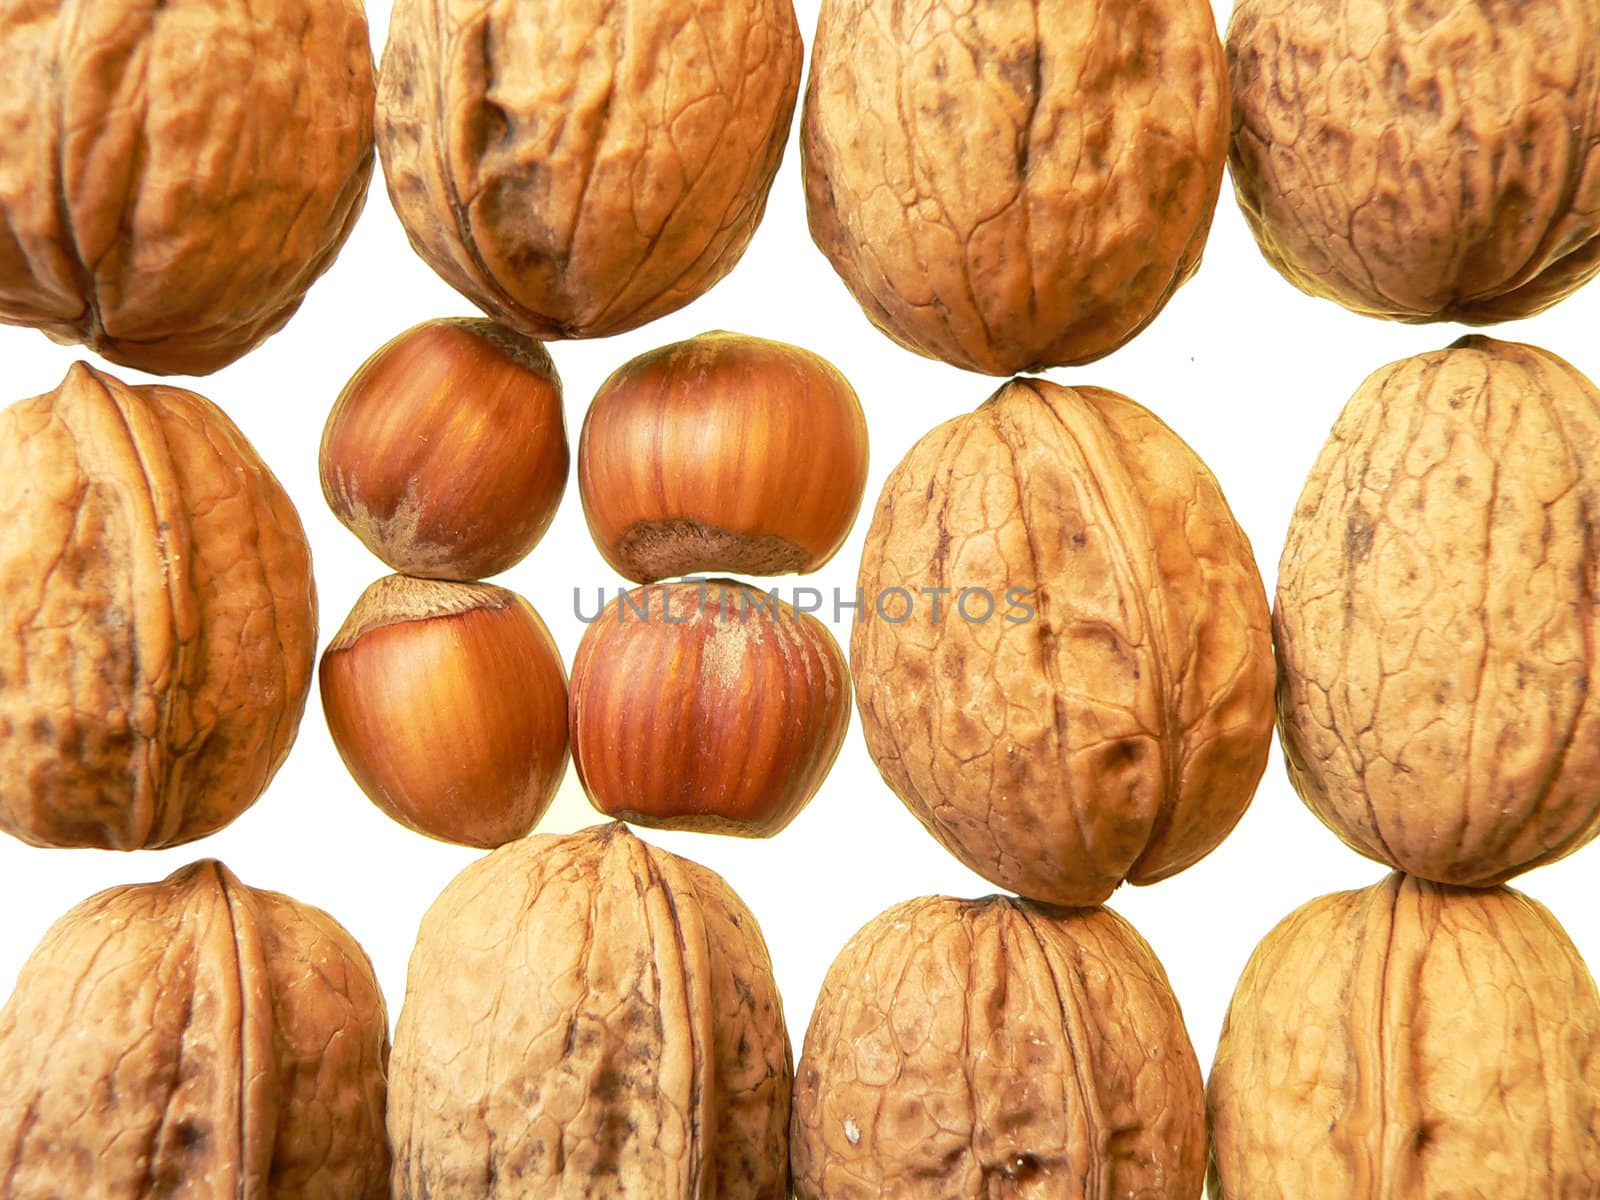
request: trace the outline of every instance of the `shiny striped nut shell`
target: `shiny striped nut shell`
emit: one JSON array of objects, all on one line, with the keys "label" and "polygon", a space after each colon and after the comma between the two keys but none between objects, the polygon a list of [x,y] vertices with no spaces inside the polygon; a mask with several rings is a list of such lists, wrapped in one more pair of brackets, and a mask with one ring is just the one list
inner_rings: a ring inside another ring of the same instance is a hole
[{"label": "shiny striped nut shell", "polygon": [[288,496],[244,437],[218,408],[194,393],[163,386],[132,387],[79,363],[56,391],[0,410],[0,828],[32,844],[130,849],[168,847],[203,837],[227,825],[260,797],[294,741],[310,683],[316,634],[316,605],[306,536]]},{"label": "shiny striped nut shell", "polygon": [[901,345],[958,366],[995,375],[1089,361],[1109,353],[1144,328],[1197,267],[1217,200],[1227,151],[1227,73],[1211,7],[1205,0],[991,0],[975,5],[948,0],[823,0],[802,120],[802,161],[811,234],[873,323]]},{"label": "shiny striped nut shell", "polygon": [[1205,1130],[1200,1071],[1178,1007],[1160,963],[1132,927],[1109,910],[1061,910],[996,895],[974,902],[933,896],[900,904],[874,919],[849,942],[829,970],[812,1017],[796,1079],[792,1136],[795,1191],[800,1200],[938,1200],[1007,1197],[1048,1200],[1136,1197],[1189,1200],[1200,1195],[1204,1168]]},{"label": "shiny striped nut shell", "polygon": [[507,845],[469,867],[448,886],[423,920],[397,1030],[388,1121],[396,1156],[392,1194],[395,1200],[518,1200],[533,1195],[550,1200],[788,1200],[789,1045],[768,954],[754,918],[724,882],[707,869],[641,842],[622,825],[614,823],[566,836],[538,835]]},{"label": "shiny striped nut shell", "polygon": [[1555,1200],[1600,1194],[1600,998],[1588,969],[1556,920],[1540,905],[1508,889],[1473,891],[1440,886],[1396,874],[1372,888],[1322,897],[1298,910],[1268,935],[1251,959],[1231,1003],[1208,1086],[1213,1161],[1209,1190],[1212,1200],[1420,1200],[1459,1195]]},{"label": "shiny striped nut shell", "polygon": [[1299,289],[1368,315],[1410,322],[1448,320],[1483,325],[1529,315],[1560,300],[1600,271],[1600,4],[1593,0],[1495,0],[1479,4],[1437,4],[1429,0],[1352,0],[1334,5],[1282,0],[1242,0],[1233,7],[1226,44],[1234,97],[1230,173],[1245,217],[1267,260]]},{"label": "shiny striped nut shell", "polygon": [[26,963],[0,1021],[0,1174],[7,1200],[58,1200],[62,1198],[231,1200],[246,1196],[322,1200],[386,1200],[389,1158],[383,1122],[389,1029],[382,996],[367,957],[351,936],[324,912],[279,894],[248,888],[217,862],[199,862],[159,883],[115,888],[92,897],[57,921]]},{"label": "shiny striped nut shell", "polygon": [[1445,884],[1491,885],[1569,853],[1600,833],[1600,570],[1594,513],[1600,509],[1600,392],[1572,366],[1539,349],[1470,336],[1447,349],[1393,363],[1368,378],[1349,401],[1310,473],[1290,526],[1279,569],[1275,623],[1280,669],[1279,720],[1290,776],[1307,806],[1363,855]]},{"label": "shiny striped nut shell", "polygon": [[636,327],[692,302],[733,268],[758,225],[787,137],[799,84],[802,45],[790,0],[580,0],[535,4],[499,0],[467,5],[428,0],[396,0],[380,73],[376,135],[391,199],[416,251],[444,280],[503,324],[539,338],[608,336]]},{"label": "shiny striped nut shell", "polygon": [[80,342],[114,362],[162,374],[205,374],[234,361],[281,327],[297,309],[311,283],[329,267],[363,207],[373,163],[373,68],[367,23],[359,0],[46,0],[0,4],[0,59],[7,67],[0,95],[0,322],[38,327],[58,342]]},{"label": "shiny striped nut shell", "polygon": [[863,734],[884,778],[929,831],[966,865],[1001,887],[1053,904],[1086,905],[1102,902],[1121,882],[1150,883],[1182,870],[1213,849],[1240,818],[1264,769],[1271,738],[1273,667],[1266,596],[1248,544],[1205,464],[1153,414],[1113,392],[1019,379],[1004,386],[976,411],[941,425],[917,443],[886,481],[864,548],[859,584],[868,606],[852,633],[851,661]]},{"label": "shiny striped nut shell", "polygon": [[767,837],[783,829],[814,796],[837,757],[847,729],[850,711],[849,673],[843,652],[824,623],[769,594],[728,580],[651,585],[618,596],[586,631],[574,658],[570,706],[573,757],[579,778],[593,805],[604,814],[648,826]]}]

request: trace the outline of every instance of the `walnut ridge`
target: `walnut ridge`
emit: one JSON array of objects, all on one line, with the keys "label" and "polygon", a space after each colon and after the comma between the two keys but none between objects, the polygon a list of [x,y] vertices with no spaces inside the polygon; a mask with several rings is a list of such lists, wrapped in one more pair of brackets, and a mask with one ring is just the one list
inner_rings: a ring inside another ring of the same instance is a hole
[{"label": "walnut ridge", "polygon": [[811,233],[875,326],[912,351],[994,376],[1094,360],[1142,330],[1197,266],[1218,195],[1227,150],[1228,80],[1210,5],[1203,0],[993,0],[977,6],[942,0],[823,0],[802,118],[801,151]]},{"label": "walnut ridge", "polygon": [[1368,378],[1346,405],[1307,479],[1289,528],[1279,570],[1274,624],[1279,660],[1278,719],[1291,779],[1306,804],[1348,844],[1378,861],[1439,882],[1488,886],[1571,852],[1600,833],[1600,615],[1594,600],[1600,587],[1594,515],[1600,502],[1600,392],[1572,366],[1534,347],[1469,336],[1447,349],[1393,362]]},{"label": "walnut ridge", "polygon": [[1600,3],[1590,0],[1486,0],[1482,3],[1437,5],[1428,0],[1354,0],[1333,6],[1293,0],[1241,0],[1233,8],[1226,42],[1233,89],[1231,175],[1241,207],[1266,259],[1297,287],[1361,313],[1404,321],[1455,320],[1478,325],[1530,315],[1561,299],[1600,271]]},{"label": "walnut ridge", "polygon": [[422,924],[396,1034],[388,1122],[395,1153],[394,1200],[515,1200],[526,1197],[662,1200],[787,1200],[790,1060],[780,1001],[756,921],[719,876],[645,843],[615,823],[563,837],[537,835],[505,846],[461,872],[432,906]]},{"label": "walnut ridge", "polygon": [[209,400],[174,387],[132,387],[78,363],[57,390],[0,411],[0,828],[35,845],[158,848],[187,842],[221,829],[252,804],[267,786],[295,738],[309,688],[316,637],[316,605],[307,541],[290,499],[238,429]]},{"label": "walnut ridge", "polygon": [[1000,1197],[1076,1200],[1110,1197],[1197,1198],[1206,1162],[1201,1074],[1176,1001],[1158,960],[1131,926],[1108,910],[1062,910],[995,895],[975,902],[931,896],[894,906],[859,931],[834,960],[814,1011],[797,1074],[792,1133],[795,1193],[802,1200],[989,1200]]},{"label": "walnut ridge", "polygon": [[1208,1103],[1213,1138],[1211,1200],[1359,1200],[1416,1200],[1455,1195],[1516,1196],[1549,1200],[1600,1193],[1600,995],[1577,950],[1548,910],[1514,891],[1447,888],[1396,874],[1371,888],[1323,897],[1301,908],[1270,933],[1251,958],[1232,1001],[1209,1082]]},{"label": "walnut ridge", "polygon": [[759,221],[786,140],[798,88],[802,46],[790,0],[585,0],[533,5],[501,0],[467,6],[438,0],[396,0],[380,73],[376,132],[389,192],[414,248],[445,280],[496,319],[528,335],[543,338],[606,336],[628,330],[683,306],[724,276],[739,258]]},{"label": "walnut ridge", "polygon": [[388,1027],[383,999],[366,956],[347,932],[323,912],[285,896],[244,886],[218,862],[206,861],[183,868],[162,883],[112,888],[80,904],[56,922],[24,966],[0,1020],[0,1187],[7,1200],[126,1200],[272,1198],[276,1200],[386,1200],[389,1153],[383,1124]]},{"label": "walnut ridge", "polygon": [[[885,780],[945,848],[992,883],[1035,899],[1074,906],[1100,903],[1123,881],[1150,883],[1188,867],[1215,847],[1240,818],[1264,769],[1271,738],[1273,668],[1266,597],[1251,551],[1212,475],[1185,444],[1150,412],[1114,392],[1020,379],[1004,386],[975,411],[941,425],[918,442],[887,479],[864,546],[859,585],[872,607],[854,625],[850,656],[863,734]],[[945,589],[942,613],[928,589]]]},{"label": "walnut ridge", "polygon": [[373,164],[373,67],[366,20],[359,0],[252,0],[247,4],[197,0],[8,0],[0,5],[0,55],[8,76],[0,96],[0,322],[38,327],[58,342],[81,342],[113,361],[156,373],[207,374],[238,358],[286,323],[311,285],[330,265],[362,209]]}]

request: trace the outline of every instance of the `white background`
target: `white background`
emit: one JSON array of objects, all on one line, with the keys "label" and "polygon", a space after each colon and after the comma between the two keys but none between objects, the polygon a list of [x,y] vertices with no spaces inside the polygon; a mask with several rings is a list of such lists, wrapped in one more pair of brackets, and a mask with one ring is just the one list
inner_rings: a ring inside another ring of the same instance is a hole
[{"label": "white background", "polygon": [[[1343,403],[1367,373],[1394,359],[1445,346],[1464,331],[1452,325],[1409,327],[1362,318],[1297,293],[1261,260],[1225,184],[1203,266],[1144,334],[1106,360],[1049,377],[1115,388],[1155,410],[1213,469],[1254,546],[1269,593],[1288,519],[1309,465]],[[371,954],[394,1016],[403,998],[407,958],[424,908],[477,852],[429,841],[387,820],[355,787],[332,748],[314,687],[298,743],[268,792],[232,826],[204,842],[164,852],[42,851],[0,836],[0,995],[49,924],[72,905],[105,886],[158,879],[199,856],[220,857],[249,884],[285,892],[332,912]],[[872,328],[808,238],[796,149],[792,139],[759,232],[733,274],[688,308],[623,337],[550,347],[565,387],[573,448],[588,400],[608,373],[641,351],[718,327],[799,343],[834,361],[857,388],[869,421],[873,461],[861,519],[836,559],[811,578],[782,580],[852,593],[865,529],[885,474],[932,425],[977,406],[999,383],[903,351]],[[242,361],[190,386],[221,404],[254,443],[298,504],[314,551],[325,645],[362,589],[385,570],[327,511],[318,485],[317,449],[324,418],[343,383],[373,349],[420,320],[474,311],[411,252],[379,178],[346,249],[286,329]],[[809,1013],[826,968],[849,934],[888,905],[920,894],[982,895],[994,890],[940,849],[879,779],[854,723],[836,766],[817,797],[784,833],[766,842],[646,831],[643,836],[722,872],[760,919],[773,956],[797,1058]],[[1347,849],[1306,811],[1289,786],[1277,747],[1252,807],[1225,845],[1184,874],[1144,889],[1122,888],[1110,903],[1147,937],[1169,971],[1203,1067],[1209,1063],[1231,990],[1253,946],[1281,917],[1318,894],[1374,883],[1385,871]],[[574,481],[551,530],[531,556],[498,581],[523,592],[544,615],[569,665],[583,628],[573,613],[573,590],[619,585],[589,541]],[[1593,903],[1600,845],[1523,878],[1518,887],[1550,906],[1591,961],[1600,961],[1600,920]],[[1537,343],[1600,378],[1600,284],[1537,317],[1500,330],[1501,336]],[[52,390],[79,353],[29,330],[0,327],[5,402]],[[597,821],[570,772],[540,832],[571,831]],[[376,54],[388,25],[389,3],[368,3]],[[799,0],[797,12],[809,52],[818,0]]]}]

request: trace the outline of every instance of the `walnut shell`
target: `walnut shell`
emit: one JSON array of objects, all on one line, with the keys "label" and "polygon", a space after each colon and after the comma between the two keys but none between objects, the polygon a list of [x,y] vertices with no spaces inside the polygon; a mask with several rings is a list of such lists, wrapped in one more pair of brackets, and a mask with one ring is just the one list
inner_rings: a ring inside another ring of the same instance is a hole
[{"label": "walnut shell", "polygon": [[196,394],[167,386],[132,387],[78,363],[57,390],[0,410],[0,828],[34,845],[135,849],[172,846],[214,833],[247,809],[264,790],[294,741],[310,684],[316,635],[316,608],[308,545],[291,501],[249,443],[220,410]]},{"label": "walnut shell", "polygon": [[1010,1196],[1055,1200],[1137,1197],[1186,1200],[1201,1193],[1206,1145],[1201,1074],[1176,1000],[1158,960],[1132,927],[1110,910],[1061,910],[999,896],[973,901],[930,896],[900,904],[874,919],[847,944],[828,972],[808,1030],[796,1080],[792,1137],[796,1195],[804,1200],[984,1200]]},{"label": "walnut shell", "polygon": [[789,1045],[768,955],[755,919],[721,878],[703,867],[643,843],[621,824],[610,824],[567,836],[537,835],[503,847],[461,872],[426,914],[413,955],[395,1042],[388,1124],[395,1154],[394,1200],[498,1200],[631,1197],[635,1200],[787,1200],[787,1134],[791,1075]]},{"label": "walnut shell", "polygon": [[1447,349],[1395,362],[1368,377],[1346,406],[1310,473],[1292,519],[1279,568],[1275,621],[1279,663],[1279,722],[1290,777],[1305,803],[1349,845],[1378,861],[1437,882],[1487,886],[1568,854],[1600,833],[1600,568],[1594,514],[1600,510],[1600,391],[1569,364],[1534,347],[1469,336]]},{"label": "walnut shell", "polygon": [[80,342],[113,361],[156,373],[205,374],[240,357],[288,322],[314,280],[329,267],[361,211],[372,169],[373,71],[368,29],[359,0],[254,0],[244,5],[213,0],[6,0],[0,3],[0,60],[6,63],[7,83],[0,93],[0,322],[38,327],[58,342]]},{"label": "walnut shell", "polygon": [[909,350],[995,376],[1100,358],[1139,333],[1197,267],[1217,199],[1227,151],[1227,80],[1222,48],[1207,0],[990,0],[978,5],[942,0],[823,0],[802,119],[802,160],[811,233],[873,323]]},{"label": "walnut shell", "polygon": [[384,1002],[368,959],[353,938],[326,913],[285,896],[244,886],[220,863],[206,860],[179,870],[162,883],[112,888],[85,901],[56,922],[24,966],[0,1020],[0,1174],[6,1200],[161,1200],[231,1200],[246,1196],[288,1200],[386,1200],[389,1153],[383,1125],[388,1028]]},{"label": "walnut shell", "polygon": [[1250,961],[1228,1011],[1209,1085],[1213,1200],[1418,1200],[1469,1195],[1553,1200],[1600,1195],[1600,995],[1578,952],[1546,908],[1510,890],[1472,891],[1443,887],[1397,874],[1371,888],[1322,897],[1298,910],[1267,936]]},{"label": "walnut shell", "polygon": [[396,0],[379,79],[377,139],[391,198],[416,252],[450,285],[499,321],[536,338],[602,337],[632,329],[692,302],[733,268],[758,225],[787,137],[800,81],[801,42],[790,0],[581,0],[536,4],[497,0],[472,5]]},{"label": "walnut shell", "polygon": [[887,479],[864,548],[859,582],[868,606],[853,630],[850,655],[863,734],[885,780],[936,838],[968,866],[1001,887],[1036,899],[1073,906],[1100,903],[1123,881],[1150,883],[1188,867],[1216,846],[1240,818],[1264,769],[1271,738],[1273,665],[1265,594],[1248,542],[1205,464],[1153,414],[1117,393],[1020,379],[1004,386],[976,411],[943,424],[919,441]]},{"label": "walnut shell", "polygon": [[1267,260],[1299,289],[1364,314],[1409,322],[1445,320],[1484,324],[1530,315],[1560,300],[1600,271],[1600,4],[1593,0],[1487,0],[1474,4],[1437,4],[1430,0],[1353,0],[1335,5],[1288,0],[1237,0],[1226,40],[1233,92],[1231,174],[1241,208]]}]

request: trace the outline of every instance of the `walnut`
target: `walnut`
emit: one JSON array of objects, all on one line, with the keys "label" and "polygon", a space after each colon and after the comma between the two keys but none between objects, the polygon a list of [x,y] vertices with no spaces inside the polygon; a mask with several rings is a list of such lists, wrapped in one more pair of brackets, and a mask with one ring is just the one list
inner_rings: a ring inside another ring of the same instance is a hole
[{"label": "walnut", "polygon": [[362,209],[372,168],[373,71],[368,29],[359,0],[252,0],[247,6],[204,0],[46,0],[0,5],[0,57],[7,74],[0,100],[0,322],[38,327],[57,341],[83,343],[113,361],[155,373],[207,374],[240,357],[287,323],[313,281],[329,267]]},{"label": "walnut", "polygon": [[1576,1197],[1600,1195],[1600,995],[1577,950],[1546,908],[1504,888],[1482,891],[1442,887],[1397,874],[1371,888],[1318,898],[1283,921],[1256,950],[1233,997],[1210,1078],[1208,1097],[1213,1149],[1209,1193],[1213,1200],[1430,1200],[1437,1197]]},{"label": "walnut", "polygon": [[1113,392],[1019,379],[1004,386],[975,412],[943,424],[919,441],[887,479],[864,547],[859,584],[867,607],[852,632],[851,659],[863,734],[885,780],[940,842],[986,880],[1034,899],[1069,905],[1099,904],[1124,880],[1151,883],[1190,866],[1219,843],[1241,816],[1264,769],[1271,738],[1273,669],[1266,596],[1248,544],[1209,471],[1177,436],[1144,408]]},{"label": "walnut", "polygon": [[1484,324],[1530,315],[1565,297],[1600,270],[1600,7],[1596,0],[1497,0],[1475,4],[1438,4],[1430,0],[1355,0],[1333,5],[1284,0],[1237,0],[1226,40],[1233,90],[1231,173],[1241,208],[1267,260],[1297,287],[1361,313],[1409,322],[1448,320]]},{"label": "walnut", "polygon": [[379,78],[377,137],[391,198],[415,250],[452,286],[500,322],[539,338],[608,336],[631,329],[688,304],[733,269],[759,223],[789,130],[799,83],[802,44],[790,0],[576,0],[535,4],[490,0],[471,5],[396,0]]},{"label": "walnut", "polygon": [[1158,960],[1132,927],[1109,910],[1062,910],[994,895],[976,902],[929,896],[890,908],[855,935],[829,969],[808,1030],[796,1081],[792,1139],[796,1195],[802,1200],[981,1200],[1013,1196],[1077,1200],[1112,1196],[1189,1200],[1202,1190],[1206,1143],[1201,1076],[1176,1000]]},{"label": "walnut", "polygon": [[1390,866],[1446,884],[1491,885],[1569,853],[1600,833],[1600,568],[1594,513],[1600,510],[1600,392],[1570,365],[1534,347],[1469,336],[1448,349],[1395,362],[1372,375],[1351,398],[1312,469],[1292,519],[1279,569],[1275,627],[1279,658],[1279,717],[1290,778],[1308,806],[1353,848]]},{"label": "walnut", "polygon": [[200,862],[178,871],[162,883],[112,888],[75,907],[55,924],[24,966],[0,1022],[0,1192],[9,1200],[123,1200],[273,1198],[277,1200],[386,1200],[389,1154],[383,1126],[388,1030],[384,1002],[369,962],[353,938],[327,914],[282,895],[248,888],[217,862]]},{"label": "walnut", "polygon": [[539,835],[506,845],[463,871],[434,904],[421,925],[396,1035],[388,1125],[395,1153],[394,1200],[518,1200],[522,1197],[658,1200],[788,1200],[787,1128],[791,1077],[789,1045],[768,954],[753,915],[714,872],[643,843],[619,823],[564,836]]},{"label": "walnut", "polygon": [[248,442],[220,410],[197,394],[164,386],[131,387],[78,363],[56,391],[0,410],[0,829],[36,845],[155,849],[194,840],[222,828],[256,800],[290,750],[309,690],[316,633],[315,599],[307,541],[290,500]]},{"label": "walnut", "polygon": [[946,0],[823,0],[803,114],[801,152],[811,233],[873,323],[901,345],[967,369],[998,375],[1099,359],[1139,332],[1197,267],[1218,195],[1227,149],[1227,79],[1211,6],[1203,0],[993,0],[977,5]]}]

